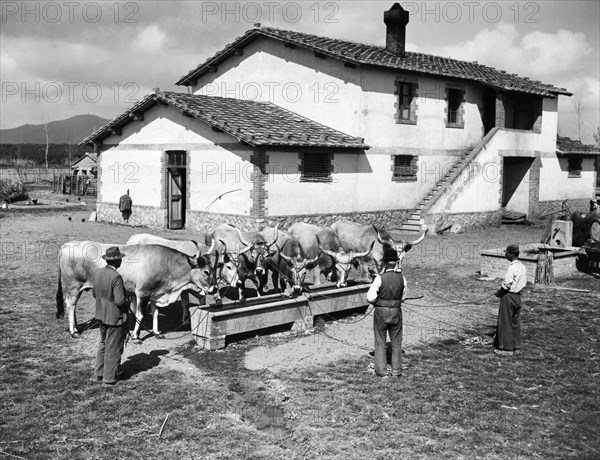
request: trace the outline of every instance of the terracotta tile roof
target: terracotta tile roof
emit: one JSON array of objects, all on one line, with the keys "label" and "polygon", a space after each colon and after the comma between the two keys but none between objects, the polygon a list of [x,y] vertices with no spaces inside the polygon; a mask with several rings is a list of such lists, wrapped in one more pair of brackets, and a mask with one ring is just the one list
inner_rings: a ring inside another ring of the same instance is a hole
[{"label": "terracotta tile roof", "polygon": [[180,79],[176,84],[187,85],[234,54],[238,50],[260,37],[267,37],[281,41],[289,46],[298,46],[355,65],[368,65],[386,68],[475,81],[488,86],[502,90],[529,93],[553,97],[559,94],[572,95],[565,89],[556,87],[480,64],[476,62],[463,61],[420,53],[408,52],[403,58],[386,52],[384,47],[325,37],[304,33],[267,27],[256,27],[250,30]]},{"label": "terracotta tile roof", "polygon": [[600,155],[600,147],[584,144],[580,141],[571,139],[567,137],[557,136],[557,153],[564,155]]},{"label": "terracotta tile roof", "polygon": [[284,109],[272,103],[237,99],[158,91],[147,96],[126,112],[113,120],[82,141],[79,145],[83,146],[98,142],[115,132],[119,132],[120,127],[133,121],[136,115],[143,112],[161,101],[182,111],[187,115],[208,123],[215,128],[223,131],[252,146],[355,148],[366,149],[371,148],[364,143],[364,139],[351,136]]}]

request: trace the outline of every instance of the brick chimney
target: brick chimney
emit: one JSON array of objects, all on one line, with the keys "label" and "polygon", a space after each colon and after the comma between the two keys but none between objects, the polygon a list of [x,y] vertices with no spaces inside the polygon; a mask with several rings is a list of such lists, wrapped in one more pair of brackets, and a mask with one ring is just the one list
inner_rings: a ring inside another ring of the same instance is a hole
[{"label": "brick chimney", "polygon": [[395,3],[390,10],[384,12],[384,22],[387,26],[386,35],[386,43],[385,50],[389,53],[401,57],[405,56],[405,42],[406,26],[409,21],[409,13],[401,7],[399,3]]}]

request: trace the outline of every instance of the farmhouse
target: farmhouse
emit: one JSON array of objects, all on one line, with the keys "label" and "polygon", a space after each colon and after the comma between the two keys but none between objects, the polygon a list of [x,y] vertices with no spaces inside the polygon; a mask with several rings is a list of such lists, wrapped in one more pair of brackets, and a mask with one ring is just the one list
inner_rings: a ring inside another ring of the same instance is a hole
[{"label": "farmhouse", "polygon": [[566,90],[479,64],[407,51],[404,44],[409,16],[397,3],[384,14],[386,45],[382,47],[257,25],[176,81],[187,88],[187,94],[155,90],[136,105],[81,142],[100,152],[98,214],[100,220],[120,222],[119,196],[130,190],[134,208],[128,224],[177,229],[184,227],[201,230],[215,223],[228,222],[249,230],[273,220],[287,224],[299,220],[327,225],[340,218],[377,223],[391,229],[420,230],[423,223],[435,229],[453,223],[474,227],[498,224],[506,211],[523,212],[531,219],[569,199],[573,208],[587,207],[593,194],[593,179],[584,165],[579,176],[569,172],[569,162],[556,150],[558,95],[572,95]]},{"label": "farmhouse", "polygon": [[72,175],[77,176],[95,176],[97,173],[98,153],[93,153],[88,152],[78,159],[71,165],[71,169]]}]

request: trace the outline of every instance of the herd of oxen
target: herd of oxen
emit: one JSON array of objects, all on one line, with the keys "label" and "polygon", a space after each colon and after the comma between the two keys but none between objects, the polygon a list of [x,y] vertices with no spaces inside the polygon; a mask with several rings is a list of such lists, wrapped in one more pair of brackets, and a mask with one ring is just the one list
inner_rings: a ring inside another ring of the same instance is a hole
[{"label": "herd of oxen", "polygon": [[[137,320],[132,334],[134,342],[138,342],[141,322],[146,307],[151,301],[155,307],[165,307],[180,298],[186,316],[190,293],[200,298],[207,294],[215,295],[216,301],[220,301],[219,287],[235,287],[239,292],[239,299],[243,301],[245,282],[249,279],[255,284],[258,296],[263,295],[270,271],[274,289],[293,296],[304,290],[306,273],[312,272],[313,284],[321,284],[321,275],[339,287],[346,287],[350,268],[359,269],[359,278],[368,279],[381,269],[384,256],[395,254],[401,262],[407,250],[425,239],[427,230],[415,241],[394,241],[388,232],[373,225],[363,225],[348,221],[338,221],[330,227],[321,227],[306,223],[294,223],[287,232],[276,227],[267,227],[259,232],[245,232],[228,224],[221,224],[205,234],[203,244],[193,240],[170,240],[149,234],[135,234],[124,244],[105,244],[88,241],[69,241],[62,246],[59,256],[59,275],[57,295],[57,318],[63,317],[66,306],[71,337],[79,337],[76,319],[76,305],[82,292],[92,288],[91,279],[94,271],[106,264],[102,257],[108,247],[118,246],[125,256],[119,270],[127,292],[132,297],[132,308]],[[153,309],[153,333],[159,336],[158,321],[158,308]]]}]

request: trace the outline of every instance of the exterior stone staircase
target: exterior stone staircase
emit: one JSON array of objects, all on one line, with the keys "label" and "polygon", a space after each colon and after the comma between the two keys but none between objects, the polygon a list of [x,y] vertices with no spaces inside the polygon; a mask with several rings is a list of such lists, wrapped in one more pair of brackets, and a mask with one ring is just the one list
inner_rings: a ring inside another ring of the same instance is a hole
[{"label": "exterior stone staircase", "polygon": [[421,201],[417,207],[411,211],[408,218],[403,223],[399,231],[406,232],[421,232],[423,228],[423,218],[432,205],[444,194],[457,179],[464,170],[477,156],[480,152],[499,129],[495,127],[487,133],[481,141],[472,150],[468,150],[462,153],[458,161],[449,167],[447,171]]}]

